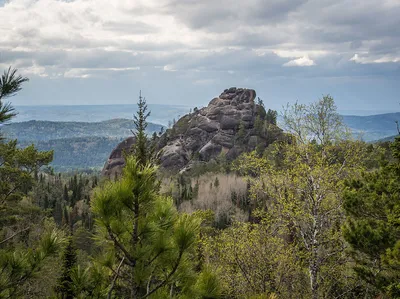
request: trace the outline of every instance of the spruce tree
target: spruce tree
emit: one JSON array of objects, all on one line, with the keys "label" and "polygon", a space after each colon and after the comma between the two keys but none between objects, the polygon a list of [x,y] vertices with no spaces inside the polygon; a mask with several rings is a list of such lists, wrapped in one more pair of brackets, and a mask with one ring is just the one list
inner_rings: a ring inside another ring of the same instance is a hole
[{"label": "spruce tree", "polygon": [[150,115],[150,112],[146,111],[148,110],[145,98],[143,98],[140,91],[139,97],[137,114],[134,117],[135,132],[134,135],[136,139],[133,148],[133,153],[137,158],[138,163],[143,166],[149,161],[151,160],[151,151],[148,144],[148,139],[146,133],[147,123],[147,119]]},{"label": "spruce tree", "polygon": [[69,204],[69,199],[68,190],[66,184],[64,185],[63,194],[63,199],[66,204]]},{"label": "spruce tree", "polygon": [[71,275],[74,268],[76,266],[77,260],[76,250],[73,244],[72,236],[70,237],[67,245],[63,252],[62,261],[62,266],[61,275],[57,281],[57,285],[55,288],[56,293],[63,299],[70,299],[75,298],[75,294],[74,294],[72,277]]}]

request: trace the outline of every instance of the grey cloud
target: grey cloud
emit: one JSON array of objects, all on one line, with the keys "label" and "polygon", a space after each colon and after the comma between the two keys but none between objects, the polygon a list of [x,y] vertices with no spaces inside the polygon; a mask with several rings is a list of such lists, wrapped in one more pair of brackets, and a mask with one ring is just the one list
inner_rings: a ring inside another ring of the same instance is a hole
[{"label": "grey cloud", "polygon": [[191,28],[196,29],[204,29],[213,32],[224,32],[238,29],[242,26],[259,25],[259,26],[278,22],[286,19],[289,13],[297,8],[308,0],[272,0],[268,1],[260,0],[249,0],[241,2],[233,0],[225,0],[221,1],[207,0],[202,1],[190,0],[186,1],[172,0],[169,4],[164,7],[166,13],[174,15],[179,20]]},{"label": "grey cloud", "polygon": [[[62,24],[69,25],[71,20],[80,20],[69,27],[67,32],[51,33],[44,31],[40,26],[32,27],[16,24],[9,34],[8,40],[3,43],[1,61],[18,61],[19,65],[37,65],[61,72],[71,69],[89,69],[93,72],[103,72],[107,69],[141,68],[141,74],[148,68],[155,72],[163,73],[163,67],[167,65],[181,73],[224,73],[244,73],[248,78],[277,77],[296,77],[377,76],[400,76],[398,63],[361,64],[350,60],[356,54],[368,56],[369,62],[384,57],[400,57],[400,6],[386,7],[378,0],[340,0],[336,1],[320,0],[251,0],[239,2],[235,0],[203,0],[171,0],[158,7],[133,7],[119,12],[124,14],[124,20],[106,20],[91,7],[77,11],[72,10],[58,12],[57,16]],[[185,35],[164,35],[163,28],[144,20],[136,20],[135,16],[159,15],[176,18]],[[273,50],[301,51],[316,63],[310,67],[282,67],[289,61],[302,58],[303,54],[296,54],[279,57]],[[79,29],[85,25],[94,27],[100,33],[108,33],[103,36],[93,36]],[[30,52],[14,50],[18,47],[29,48]],[[195,77],[198,82],[212,82],[207,79]],[[323,55],[312,54],[315,50],[326,51]],[[78,5],[82,1],[76,0],[70,5]],[[131,36],[144,37],[135,40]]]}]

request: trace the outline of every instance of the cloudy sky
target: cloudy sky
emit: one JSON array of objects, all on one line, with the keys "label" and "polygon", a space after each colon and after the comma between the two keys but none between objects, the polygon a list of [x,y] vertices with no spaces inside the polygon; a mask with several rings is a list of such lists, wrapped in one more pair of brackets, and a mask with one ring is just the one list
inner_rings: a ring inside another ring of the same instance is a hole
[{"label": "cloudy sky", "polygon": [[140,88],[150,103],[175,104],[198,106],[205,104],[224,89],[233,86],[253,88],[269,107],[278,109],[288,102],[309,102],[329,93],[334,97],[340,110],[400,111],[400,0],[150,0],[0,0],[0,71],[11,65],[30,79],[18,97],[12,98],[15,105],[58,104],[96,104],[135,103]]}]

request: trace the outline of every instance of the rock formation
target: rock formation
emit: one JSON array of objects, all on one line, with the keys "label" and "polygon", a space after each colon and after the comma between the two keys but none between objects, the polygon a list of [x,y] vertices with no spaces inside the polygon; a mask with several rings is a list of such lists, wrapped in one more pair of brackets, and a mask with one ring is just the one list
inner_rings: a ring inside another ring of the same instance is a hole
[{"label": "rock formation", "polygon": [[[169,129],[159,138],[158,145],[161,167],[176,171],[188,168],[197,161],[209,161],[224,153],[228,160],[232,160],[243,152],[253,150],[258,146],[263,148],[278,138],[283,132],[274,125],[268,126],[265,120],[266,112],[264,107],[255,103],[256,92],[253,90],[233,87],[226,90],[218,97],[211,100],[208,106],[201,109],[194,109],[193,113],[188,114],[179,119],[173,127]],[[129,138],[117,146],[106,163],[102,173],[109,176],[120,171],[124,163],[122,154],[123,150],[128,150],[134,142],[134,138]]]}]

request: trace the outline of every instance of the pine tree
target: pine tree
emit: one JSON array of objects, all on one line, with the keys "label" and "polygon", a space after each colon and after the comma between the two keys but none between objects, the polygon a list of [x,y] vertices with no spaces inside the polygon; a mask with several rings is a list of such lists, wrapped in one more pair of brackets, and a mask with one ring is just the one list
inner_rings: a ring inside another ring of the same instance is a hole
[{"label": "pine tree", "polygon": [[[4,103],[3,100],[14,95],[23,88],[21,87],[22,83],[27,82],[29,79],[20,75],[16,75],[18,69],[12,69],[10,66],[3,74],[0,78],[0,124],[7,122],[17,115],[16,114],[15,110],[11,105],[11,103]],[[0,137],[1,139],[1,134]]]},{"label": "pine tree", "polygon": [[108,267],[113,270],[113,284],[110,285],[109,294],[116,292],[117,297],[145,298],[153,294],[190,293],[194,268],[191,256],[194,252],[199,226],[199,222],[196,217],[183,214],[178,214],[171,198],[166,198],[158,195],[158,184],[156,178],[156,168],[148,164],[144,165],[140,164],[135,156],[128,156],[121,180],[115,182],[111,181],[95,191],[93,200],[91,201],[92,209],[96,216],[99,234],[97,238],[103,247],[106,254],[109,258]]},{"label": "pine tree", "polygon": [[[39,169],[52,161],[53,152],[40,152],[32,145],[25,148],[19,148],[16,140],[5,142],[0,139],[0,264],[0,298],[21,298],[24,289],[24,285],[40,272],[47,259],[57,253],[62,241],[58,232],[45,221],[45,214],[36,206],[30,202],[29,193],[38,182],[35,178],[35,173],[39,173]],[[29,80],[16,74],[17,70],[9,68],[0,78],[0,125],[12,119],[16,114],[10,103],[4,103],[3,100],[16,94],[21,88],[21,84]],[[27,198],[26,202],[22,202],[23,198]],[[40,233],[40,237],[34,235]]]},{"label": "pine tree", "polygon": [[365,173],[361,179],[354,179],[348,183],[348,187],[344,194],[345,202],[344,206],[348,216],[346,223],[343,229],[345,239],[351,245],[353,256],[356,262],[354,269],[362,279],[374,288],[370,296],[375,298],[400,298],[400,182],[400,137],[397,137],[391,145],[392,154],[394,161],[390,163],[386,160],[378,170],[371,172]]}]

